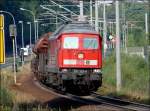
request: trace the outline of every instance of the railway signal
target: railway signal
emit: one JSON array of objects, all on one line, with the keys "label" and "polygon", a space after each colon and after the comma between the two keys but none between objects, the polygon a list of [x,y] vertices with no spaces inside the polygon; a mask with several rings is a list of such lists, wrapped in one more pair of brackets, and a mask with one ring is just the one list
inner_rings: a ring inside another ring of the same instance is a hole
[{"label": "railway signal", "polygon": [[12,38],[16,36],[17,36],[16,29],[16,25],[12,24],[10,25],[9,26],[10,37],[12,37]]},{"label": "railway signal", "polygon": [[4,15],[0,14],[0,64],[4,64],[5,62],[5,45],[4,42],[5,44],[4,35]]},{"label": "railway signal", "polygon": [[15,52],[15,38],[17,34],[16,31],[16,25],[12,24],[10,25],[9,26],[10,37],[12,38],[13,45],[13,49],[14,63],[14,68],[13,66],[14,70],[14,81],[16,85],[16,65]]}]

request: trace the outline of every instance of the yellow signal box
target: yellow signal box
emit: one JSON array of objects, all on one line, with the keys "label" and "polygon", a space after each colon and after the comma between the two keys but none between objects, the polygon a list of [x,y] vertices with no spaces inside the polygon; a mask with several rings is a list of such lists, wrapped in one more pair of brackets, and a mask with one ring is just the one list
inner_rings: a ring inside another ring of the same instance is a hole
[{"label": "yellow signal box", "polygon": [[0,64],[4,64],[5,62],[5,46],[4,33],[4,15],[0,14]]}]

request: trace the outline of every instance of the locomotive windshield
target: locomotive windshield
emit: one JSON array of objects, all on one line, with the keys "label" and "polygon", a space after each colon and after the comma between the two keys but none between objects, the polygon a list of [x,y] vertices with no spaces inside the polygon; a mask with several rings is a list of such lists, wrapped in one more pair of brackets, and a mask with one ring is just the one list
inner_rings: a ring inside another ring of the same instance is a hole
[{"label": "locomotive windshield", "polygon": [[79,38],[77,37],[65,37],[64,39],[64,43],[63,47],[67,49],[75,49],[79,48]]},{"label": "locomotive windshield", "polygon": [[86,49],[97,49],[98,47],[98,42],[96,38],[84,38],[83,41],[83,47]]}]

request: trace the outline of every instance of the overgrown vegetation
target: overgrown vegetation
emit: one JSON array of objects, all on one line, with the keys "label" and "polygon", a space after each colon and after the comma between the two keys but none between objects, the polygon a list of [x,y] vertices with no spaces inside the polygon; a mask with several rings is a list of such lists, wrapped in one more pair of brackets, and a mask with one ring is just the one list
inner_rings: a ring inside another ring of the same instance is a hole
[{"label": "overgrown vegetation", "polygon": [[136,30],[136,32],[140,32],[142,33],[133,33],[128,35],[128,39],[127,46],[130,47],[142,46],[146,46],[148,43],[148,41],[146,41],[146,34],[145,36],[144,32],[139,31],[141,30]]},{"label": "overgrown vegetation", "polygon": [[[130,98],[132,99],[136,99],[139,101],[145,102],[146,103],[150,102],[150,98],[149,94],[150,89],[149,88],[150,86],[149,82],[150,78],[148,65],[146,61],[141,57],[137,56],[136,55],[132,56],[128,54],[122,53],[121,56],[121,65],[122,83],[122,87],[121,92],[117,93],[120,95],[124,95],[132,97]],[[101,88],[103,89],[99,91],[103,91],[108,94],[113,93],[115,94],[116,92],[116,62],[115,53],[111,53],[113,54],[104,61],[103,72],[104,73],[103,77],[103,86],[108,88]]]},{"label": "overgrown vegetation", "polygon": [[13,94],[10,92],[9,87],[9,86],[12,82],[12,78],[11,71],[2,71],[0,74],[0,84],[1,82],[0,89],[0,109],[3,111],[11,111],[12,110],[13,102]]}]

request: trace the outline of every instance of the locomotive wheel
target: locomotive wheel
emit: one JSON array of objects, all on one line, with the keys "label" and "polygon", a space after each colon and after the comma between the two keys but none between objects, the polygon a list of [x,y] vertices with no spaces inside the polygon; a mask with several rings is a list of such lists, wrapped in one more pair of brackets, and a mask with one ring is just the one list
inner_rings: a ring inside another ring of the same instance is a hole
[{"label": "locomotive wheel", "polygon": [[79,92],[80,90],[79,95],[88,95],[90,93],[89,86],[87,85],[79,85],[81,86],[77,86],[79,87]]},{"label": "locomotive wheel", "polygon": [[63,90],[67,92],[69,92],[73,90],[73,81],[71,80],[65,80],[63,81],[62,90]]},{"label": "locomotive wheel", "polygon": [[97,91],[98,88],[102,85],[102,81],[97,81],[99,80],[95,81],[92,81],[90,87],[90,91]]}]

